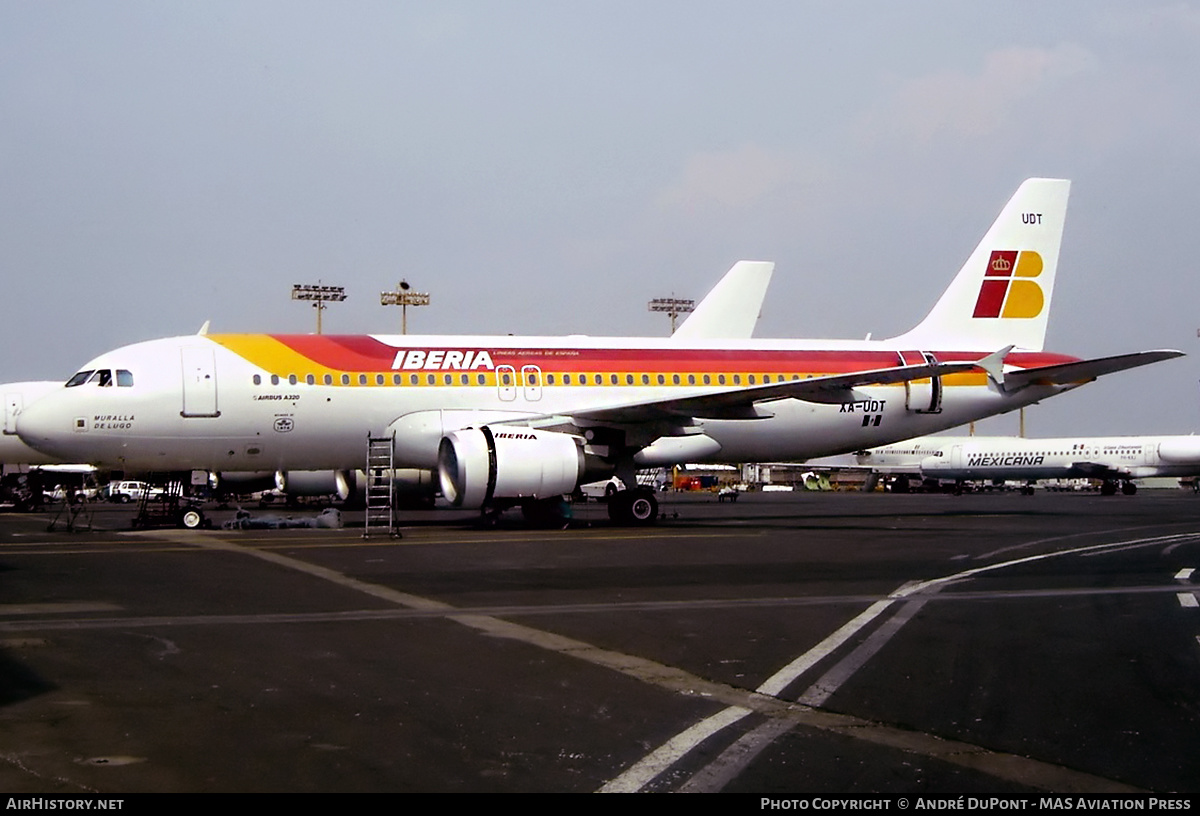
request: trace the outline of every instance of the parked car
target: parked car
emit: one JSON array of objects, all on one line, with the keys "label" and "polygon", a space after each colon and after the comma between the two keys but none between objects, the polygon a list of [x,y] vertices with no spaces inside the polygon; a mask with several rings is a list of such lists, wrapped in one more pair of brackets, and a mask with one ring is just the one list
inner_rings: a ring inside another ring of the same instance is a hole
[{"label": "parked car", "polygon": [[92,499],[96,498],[97,492],[94,487],[70,487],[62,485],[55,485],[53,489],[43,490],[43,500],[49,502],[61,502],[65,501],[70,497],[76,500],[81,498]]},{"label": "parked car", "polygon": [[108,484],[104,491],[104,497],[111,502],[125,503],[140,500],[148,489],[150,498],[157,498],[162,496],[164,492],[161,487],[153,486],[141,481],[118,481]]}]

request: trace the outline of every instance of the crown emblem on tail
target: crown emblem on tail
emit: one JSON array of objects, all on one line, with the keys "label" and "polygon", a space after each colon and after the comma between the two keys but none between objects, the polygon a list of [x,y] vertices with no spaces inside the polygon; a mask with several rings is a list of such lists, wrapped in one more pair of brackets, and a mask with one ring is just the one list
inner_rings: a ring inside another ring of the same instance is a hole
[{"label": "crown emblem on tail", "polygon": [[1042,257],[1033,250],[993,250],[990,256],[972,317],[977,318],[1006,318],[1025,319],[1037,317],[1043,311],[1045,299],[1042,289],[1034,279],[1041,274],[1043,267]]}]

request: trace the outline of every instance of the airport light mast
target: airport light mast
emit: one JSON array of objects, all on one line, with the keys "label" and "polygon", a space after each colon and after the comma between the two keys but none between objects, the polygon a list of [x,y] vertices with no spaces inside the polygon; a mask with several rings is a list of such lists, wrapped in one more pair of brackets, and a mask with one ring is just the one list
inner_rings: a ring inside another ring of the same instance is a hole
[{"label": "airport light mast", "polygon": [[695,301],[691,299],[679,299],[673,297],[669,298],[657,298],[648,302],[648,309],[652,312],[664,312],[669,315],[671,322],[671,333],[674,334],[676,329],[676,320],[679,315],[692,312],[695,307]]},{"label": "airport light mast", "polygon": [[293,300],[311,301],[317,313],[316,332],[319,336],[322,332],[322,313],[328,302],[340,302],[346,299],[344,287],[338,286],[329,286],[321,285],[319,281],[317,285],[308,285],[294,284],[291,296]]},{"label": "airport light mast", "polygon": [[407,306],[425,306],[430,304],[430,294],[412,291],[411,286],[407,281],[402,279],[394,291],[381,292],[381,305],[399,305],[402,309],[402,334],[407,334]]}]

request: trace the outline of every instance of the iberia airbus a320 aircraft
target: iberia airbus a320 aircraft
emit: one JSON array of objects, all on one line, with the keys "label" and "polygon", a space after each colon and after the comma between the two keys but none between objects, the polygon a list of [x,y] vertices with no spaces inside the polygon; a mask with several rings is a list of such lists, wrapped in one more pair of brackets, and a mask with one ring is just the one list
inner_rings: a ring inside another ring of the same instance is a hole
[{"label": "iberia airbus a320 aircraft", "polygon": [[[1066,180],[1030,179],[1023,183],[926,318],[907,334],[881,341],[447,336],[200,335],[141,342],[96,357],[55,392],[38,399],[18,417],[18,434],[28,445],[63,460],[129,470],[170,471],[352,470],[365,462],[368,437],[391,437],[396,467],[435,471],[442,495],[455,506],[494,509],[555,498],[614,473],[627,485],[636,485],[635,469],[681,463],[801,460],[887,444],[1015,409],[1077,387],[1101,375],[1182,355],[1165,349],[1087,360],[1042,351],[1069,191]],[[617,521],[648,524],[658,513],[653,494],[636,488],[620,492],[609,505]]]}]

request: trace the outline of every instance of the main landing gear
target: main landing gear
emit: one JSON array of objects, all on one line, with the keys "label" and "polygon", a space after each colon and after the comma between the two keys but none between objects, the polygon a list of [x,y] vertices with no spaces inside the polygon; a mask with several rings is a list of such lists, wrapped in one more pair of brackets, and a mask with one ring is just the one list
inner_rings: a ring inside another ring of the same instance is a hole
[{"label": "main landing gear", "polygon": [[658,502],[651,490],[643,488],[638,488],[620,491],[612,495],[608,500],[608,511],[610,519],[617,524],[633,526],[647,526],[652,524],[657,520],[658,512]]},{"label": "main landing gear", "polygon": [[[1117,482],[1112,480],[1105,480],[1102,484],[1100,490],[1101,495],[1108,496],[1116,494],[1118,486]],[[1137,491],[1137,486],[1131,481],[1123,481],[1120,485],[1121,492],[1125,495],[1134,495]]]}]

